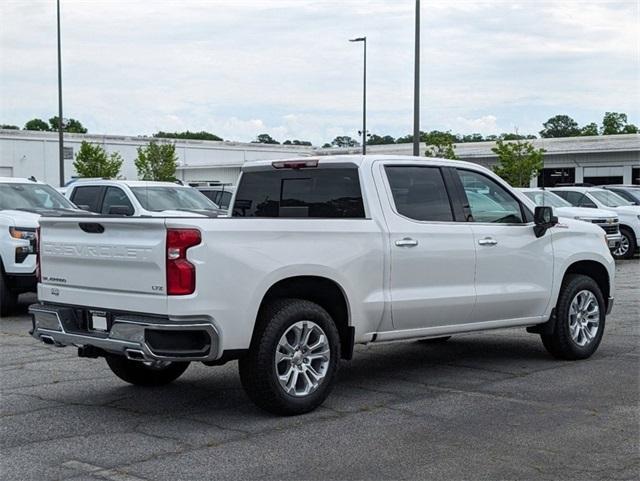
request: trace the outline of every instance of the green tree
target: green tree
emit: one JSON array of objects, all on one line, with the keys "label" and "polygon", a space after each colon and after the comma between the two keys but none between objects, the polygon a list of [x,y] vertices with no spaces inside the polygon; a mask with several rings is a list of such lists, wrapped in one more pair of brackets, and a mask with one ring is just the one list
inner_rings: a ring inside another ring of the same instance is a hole
[{"label": "green tree", "polygon": [[324,143],[322,146],[322,148],[330,148],[333,146],[329,143]]},{"label": "green tree", "polygon": [[557,115],[547,120],[543,125],[544,129],[540,131],[540,136],[544,138],[567,137],[571,137],[580,135],[580,131],[577,122],[567,115]]},{"label": "green tree", "polygon": [[598,127],[596,123],[592,122],[588,124],[583,126],[580,130],[580,135],[583,136],[597,136],[598,134]]},{"label": "green tree", "polygon": [[543,157],[545,149],[536,149],[530,142],[518,140],[510,142],[506,142],[502,140],[497,140],[496,145],[492,150],[498,157],[498,164],[493,167],[494,172],[505,180],[511,185],[515,187],[528,187],[531,179],[541,171],[544,165]]},{"label": "green tree", "polygon": [[222,138],[212,133],[204,131],[196,132],[187,131],[181,132],[168,132],[160,131],[153,135],[154,138],[161,138],[184,139],[201,140],[218,141],[222,141]]},{"label": "green tree", "polygon": [[264,133],[257,136],[256,140],[252,142],[254,143],[273,144],[279,144],[279,142],[277,141],[268,134]]},{"label": "green tree", "polygon": [[336,136],[331,143],[332,146],[339,147],[356,147],[360,145],[358,141],[354,139],[349,136]]},{"label": "green tree", "polygon": [[[74,133],[87,133],[87,129],[78,120],[72,118],[67,120],[63,126],[63,132]],[[51,130],[57,131],[59,122],[57,115],[49,119],[50,129]]]},{"label": "green tree", "polygon": [[463,135],[461,141],[465,143],[468,142],[481,142],[485,140],[482,135],[483,134],[477,133],[472,133],[474,134]]},{"label": "green tree", "polygon": [[20,130],[18,126],[10,124],[2,124],[1,126],[0,124],[0,129],[11,130]]},{"label": "green tree", "polygon": [[381,145],[394,144],[395,140],[393,136],[387,135],[381,136],[376,134],[372,134],[368,137],[367,141],[367,145]]},{"label": "green tree", "polygon": [[143,180],[162,181],[173,181],[177,178],[175,176],[178,158],[175,152],[175,145],[169,143],[159,144],[152,140],[146,147],[140,147],[137,149],[138,155],[134,162],[137,169],[139,178]]},{"label": "green tree", "polygon": [[96,177],[113,178],[117,177],[120,171],[123,161],[122,157],[116,151],[108,155],[104,148],[97,144],[93,144],[83,141],[77,154],[73,165],[80,177]]},{"label": "green tree", "polygon": [[295,139],[296,140],[287,140],[283,142],[283,145],[291,145],[308,146],[312,146],[312,143],[309,141],[303,141]]},{"label": "green tree", "polygon": [[50,129],[49,125],[43,120],[38,118],[35,118],[25,123],[24,130],[37,131],[49,131]]},{"label": "green tree", "polygon": [[434,157],[450,159],[458,159],[455,152],[454,142],[458,138],[449,132],[436,131],[432,131],[422,136],[426,144],[425,156],[430,157]]},{"label": "green tree", "polygon": [[612,135],[628,133],[637,133],[638,129],[635,125],[626,123],[628,122],[627,116],[625,113],[611,112],[606,112],[603,118],[601,131],[603,135]]}]

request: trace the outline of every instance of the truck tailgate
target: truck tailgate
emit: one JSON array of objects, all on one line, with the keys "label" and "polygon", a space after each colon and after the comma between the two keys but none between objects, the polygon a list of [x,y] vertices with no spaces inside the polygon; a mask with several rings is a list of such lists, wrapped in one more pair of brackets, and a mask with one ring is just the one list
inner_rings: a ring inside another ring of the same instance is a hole
[{"label": "truck tailgate", "polygon": [[124,310],[130,309],[132,305],[161,315],[166,309],[166,256],[165,252],[166,232],[164,218],[136,218],[78,217],[74,218],[42,218],[40,222],[40,256],[41,284],[39,288],[39,299],[45,301]]}]

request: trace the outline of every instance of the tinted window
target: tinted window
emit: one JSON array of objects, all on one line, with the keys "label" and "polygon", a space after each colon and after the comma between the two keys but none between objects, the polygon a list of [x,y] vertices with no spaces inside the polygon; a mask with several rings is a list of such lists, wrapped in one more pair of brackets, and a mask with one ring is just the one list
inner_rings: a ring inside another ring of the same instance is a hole
[{"label": "tinted window", "polygon": [[78,206],[87,206],[88,210],[94,212],[100,212],[99,205],[100,198],[103,188],[99,186],[84,186],[80,187],[76,187],[73,191],[71,201]]},{"label": "tinted window", "polygon": [[572,206],[582,207],[597,208],[597,205],[592,201],[584,194],[580,192],[574,191],[553,191],[558,195],[569,202]]},{"label": "tinted window", "polygon": [[231,201],[232,195],[232,193],[228,191],[223,191],[225,192],[220,192],[220,194],[218,197],[219,204],[221,208],[228,209],[229,206]]},{"label": "tinted window", "polygon": [[357,168],[321,168],[320,169],[280,170],[244,173],[238,189],[233,211],[233,216],[254,217],[334,218],[364,218],[364,209]]},{"label": "tinted window", "polygon": [[458,169],[459,175],[468,200],[473,221],[487,223],[523,223],[521,204],[504,188],[496,182],[488,177],[476,172]]},{"label": "tinted window", "polygon": [[454,221],[450,202],[440,169],[436,167],[402,166],[387,166],[385,169],[392,193],[397,212],[409,218],[421,221]]},{"label": "tinted window", "polygon": [[129,211],[129,215],[133,215],[134,209],[131,203],[125,193],[120,188],[114,187],[108,187],[105,194],[103,202],[102,211],[103,214],[110,214],[111,208],[116,206],[121,207],[126,207]]}]

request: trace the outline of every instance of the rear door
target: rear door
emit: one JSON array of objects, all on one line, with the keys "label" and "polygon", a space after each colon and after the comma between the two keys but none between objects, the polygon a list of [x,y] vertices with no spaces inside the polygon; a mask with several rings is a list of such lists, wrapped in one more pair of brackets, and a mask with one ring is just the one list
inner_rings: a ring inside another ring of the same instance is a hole
[{"label": "rear door", "polygon": [[553,253],[551,235],[547,234],[539,238],[534,235],[532,214],[508,189],[484,173],[469,169],[457,168],[459,184],[467,199],[468,218],[473,234],[477,255],[475,276],[476,280],[476,303],[472,316],[474,322],[506,320],[541,316],[545,311],[551,296],[553,276]]},{"label": "rear door", "polygon": [[416,161],[406,162],[392,161],[374,164],[374,172],[389,233],[391,272],[390,286],[392,305],[393,327],[398,330],[406,330],[468,323],[475,301],[474,273],[475,269],[475,248],[472,227],[456,214],[445,183],[447,170],[429,163]]},{"label": "rear door", "polygon": [[79,217],[75,218],[42,218],[40,222],[41,234],[40,250],[42,283],[39,288],[39,300],[121,310],[132,309],[136,311],[161,312],[166,309],[166,258],[165,251],[166,233],[164,219]]}]

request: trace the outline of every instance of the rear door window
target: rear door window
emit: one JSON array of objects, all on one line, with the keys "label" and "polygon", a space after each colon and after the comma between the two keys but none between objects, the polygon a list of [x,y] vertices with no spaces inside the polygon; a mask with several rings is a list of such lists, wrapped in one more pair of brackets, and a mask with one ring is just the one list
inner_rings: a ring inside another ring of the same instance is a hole
[{"label": "rear door window", "polygon": [[74,189],[70,200],[77,206],[85,206],[90,211],[98,213],[101,211],[100,206],[102,195],[104,188],[101,186],[79,186]]},{"label": "rear door window", "polygon": [[397,213],[409,218],[420,221],[453,221],[453,215],[450,201],[440,168],[434,167],[407,166],[386,166],[385,170],[388,179]]},{"label": "rear door window", "polygon": [[324,168],[295,170],[291,169],[251,172],[244,172],[237,192],[233,210],[233,216],[240,217],[339,218],[364,218],[365,214],[357,167],[351,168]]}]

